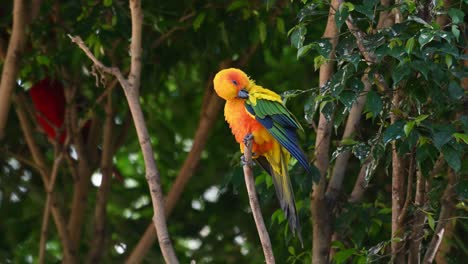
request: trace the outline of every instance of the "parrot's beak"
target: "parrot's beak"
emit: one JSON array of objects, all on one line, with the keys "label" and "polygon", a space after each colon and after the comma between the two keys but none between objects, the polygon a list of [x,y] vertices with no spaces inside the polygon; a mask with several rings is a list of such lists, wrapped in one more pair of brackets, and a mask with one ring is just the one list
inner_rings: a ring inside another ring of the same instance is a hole
[{"label": "parrot's beak", "polygon": [[238,92],[237,97],[237,98],[244,99],[248,99],[249,97],[249,93],[246,89],[242,89]]}]

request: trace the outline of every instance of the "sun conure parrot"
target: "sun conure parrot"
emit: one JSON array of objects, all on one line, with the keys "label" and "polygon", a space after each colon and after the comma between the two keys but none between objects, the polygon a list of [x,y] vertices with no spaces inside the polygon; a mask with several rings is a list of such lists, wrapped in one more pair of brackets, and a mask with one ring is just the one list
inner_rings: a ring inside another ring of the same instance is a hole
[{"label": "sun conure parrot", "polygon": [[217,73],[214,79],[214,88],[217,94],[226,101],[224,111],[225,119],[229,124],[236,141],[240,144],[241,152],[244,153],[244,140],[248,137],[252,137],[252,150],[254,160],[272,176],[278,199],[288,221],[293,234],[297,233],[302,244],[300,232],[300,225],[295,204],[294,196],[288,173],[288,165],[291,155],[305,168],[308,174],[315,175],[312,170],[307,157],[299,146],[296,130],[302,128],[298,121],[287,109],[283,104],[280,95],[270,90],[257,85],[243,71],[233,68],[228,68]]}]

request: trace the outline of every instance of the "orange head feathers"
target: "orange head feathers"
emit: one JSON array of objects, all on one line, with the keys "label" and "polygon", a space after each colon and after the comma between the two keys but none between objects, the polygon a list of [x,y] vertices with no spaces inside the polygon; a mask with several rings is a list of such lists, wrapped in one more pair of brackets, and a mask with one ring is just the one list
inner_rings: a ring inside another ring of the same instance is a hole
[{"label": "orange head feathers", "polygon": [[251,85],[251,81],[247,75],[242,71],[238,69],[234,68],[228,68],[230,69],[225,69],[218,72],[213,80],[214,84],[214,88],[217,94],[222,98],[226,100],[230,100],[236,98],[239,91],[243,89],[249,90]]}]

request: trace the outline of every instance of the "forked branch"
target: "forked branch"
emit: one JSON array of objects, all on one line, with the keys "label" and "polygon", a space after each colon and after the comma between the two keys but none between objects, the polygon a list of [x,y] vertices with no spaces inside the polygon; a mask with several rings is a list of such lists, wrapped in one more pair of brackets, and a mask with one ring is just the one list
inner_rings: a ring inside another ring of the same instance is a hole
[{"label": "forked branch", "polygon": [[167,228],[164,210],[163,195],[160,180],[160,175],[155,162],[149,134],[144,118],[139,99],[139,90],[141,71],[141,55],[142,49],[141,45],[143,16],[141,8],[141,1],[137,0],[129,0],[132,22],[132,29],[131,46],[130,50],[131,56],[130,73],[127,80],[123,75],[119,69],[114,67],[108,67],[101,63],[90,51],[79,37],[68,36],[77,44],[93,62],[95,67],[104,72],[112,75],[116,77],[123,88],[135,125],[145,164],[146,173],[146,177],[149,187],[152,200],[154,214],[153,221],[156,229],[160,247],[164,258],[167,263],[179,263],[174,251]]}]

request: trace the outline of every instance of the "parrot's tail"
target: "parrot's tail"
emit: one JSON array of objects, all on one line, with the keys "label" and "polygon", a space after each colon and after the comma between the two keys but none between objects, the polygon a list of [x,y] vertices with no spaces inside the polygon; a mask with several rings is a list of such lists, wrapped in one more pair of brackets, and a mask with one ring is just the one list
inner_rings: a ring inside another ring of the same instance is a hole
[{"label": "parrot's tail", "polygon": [[[282,148],[280,148],[280,155],[273,155],[260,156],[256,160],[261,167],[269,173],[273,180],[278,200],[288,222],[293,235],[297,234],[302,246],[303,246],[303,242],[301,234],[301,229],[296,207],[294,195],[290,179],[288,173],[288,166],[289,154]],[[274,156],[278,157],[279,160],[274,159]]]}]

